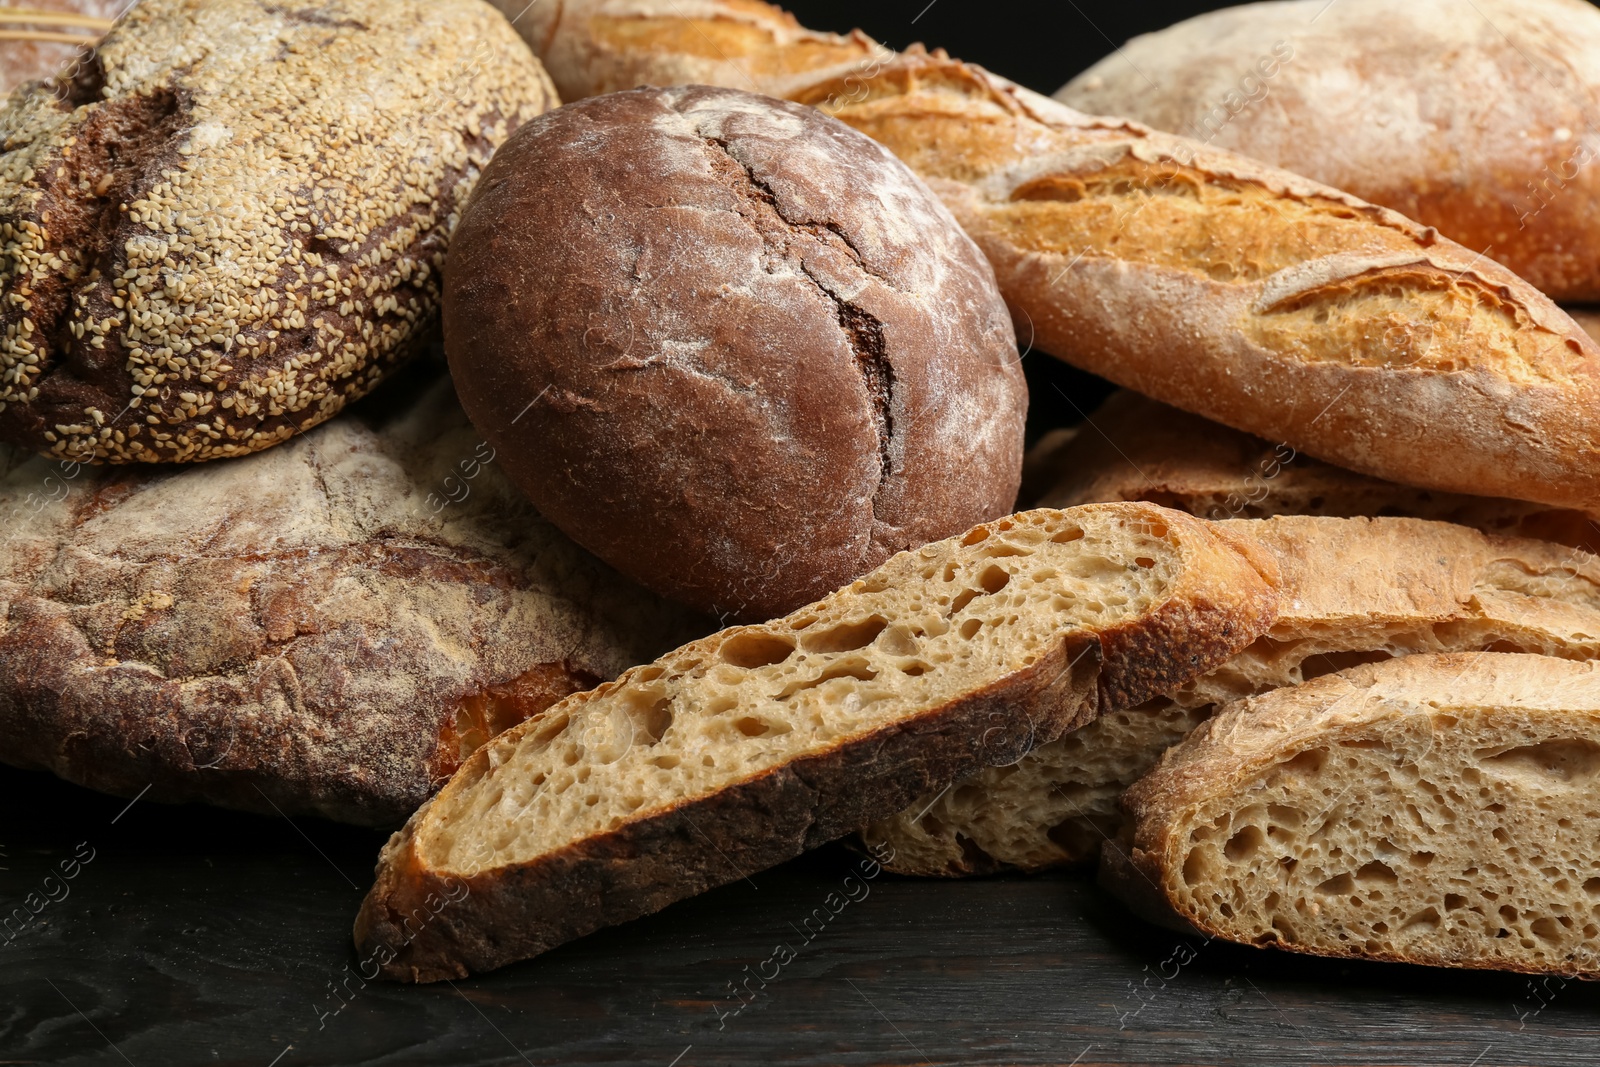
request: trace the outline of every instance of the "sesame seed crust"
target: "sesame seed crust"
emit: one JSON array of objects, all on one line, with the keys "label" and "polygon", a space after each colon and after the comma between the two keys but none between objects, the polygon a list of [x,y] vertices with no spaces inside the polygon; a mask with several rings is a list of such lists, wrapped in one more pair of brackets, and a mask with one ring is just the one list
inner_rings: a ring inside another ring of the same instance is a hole
[{"label": "sesame seed crust", "polygon": [[480,0],[143,0],[110,32],[93,60],[51,82],[24,85],[0,109],[0,440],[76,462],[196,462],[260,451],[330,417],[418,349],[436,328],[440,270],[458,211],[493,151],[516,127],[558,103],[547,75],[504,18]]}]

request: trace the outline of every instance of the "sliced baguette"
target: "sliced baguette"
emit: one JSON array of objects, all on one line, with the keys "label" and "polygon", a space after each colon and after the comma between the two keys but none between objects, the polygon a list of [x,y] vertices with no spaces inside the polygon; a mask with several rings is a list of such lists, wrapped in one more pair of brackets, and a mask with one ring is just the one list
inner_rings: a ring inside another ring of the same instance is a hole
[{"label": "sliced baguette", "polygon": [[1551,507],[1510,499],[1440,492],[1408,486],[1343,469],[1296,452],[1292,447],[1242,433],[1127,390],[1112,395],[1070,438],[1054,437],[1041,441],[1027,461],[1026,481],[1038,494],[1029,503],[1056,508],[1109,500],[1145,500],[1212,519],[1261,518],[1284,514],[1348,516],[1399,515],[1455,522],[1492,533],[1535,537],[1600,552],[1600,526],[1584,511]]},{"label": "sliced baguette", "polygon": [[1277,558],[1284,594],[1273,629],[1227,662],[1177,691],[1130,709],[1106,711],[1096,721],[1036,749],[1014,766],[985,768],[943,793],[932,791],[862,833],[867,842],[893,846],[892,870],[909,874],[953,876],[1094,862],[1106,837],[1115,837],[1124,821],[1116,803],[1124,790],[1223,702],[1302,682],[1360,662],[1412,654],[1495,649],[1586,660],[1600,654],[1600,559],[1536,540],[1492,538],[1461,526],[1410,519],[1285,517],[1220,523],[1267,546]]},{"label": "sliced baguette", "polygon": [[1236,652],[1270,626],[1277,604],[1275,563],[1261,547],[1191,517],[1144,504],[1116,504],[1016,515],[893,559],[844,590],[771,623],[722,631],[566,701],[490,742],[387,844],[354,930],[358,947],[390,977],[424,982],[496,967],[771,866],[893,811],[985,763],[1014,761],[1032,747],[1092,718],[1098,708],[1126,706],[1177,686]]},{"label": "sliced baguette", "polygon": [[1539,656],[1483,653],[1415,657],[1357,668],[1229,705],[1166,756],[1159,767],[1133,786],[1124,800],[1134,821],[1130,848],[1108,851],[1103,881],[1140,909],[1229,941],[1315,954],[1452,966],[1600,977],[1600,815],[1600,662],[1576,663]]}]

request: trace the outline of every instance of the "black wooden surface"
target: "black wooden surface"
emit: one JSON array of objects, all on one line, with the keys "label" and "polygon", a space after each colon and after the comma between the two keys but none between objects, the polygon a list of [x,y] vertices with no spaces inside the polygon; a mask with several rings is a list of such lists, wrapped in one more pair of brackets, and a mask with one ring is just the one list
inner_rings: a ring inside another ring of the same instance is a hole
[{"label": "black wooden surface", "polygon": [[[0,770],[0,808],[5,814],[0,883],[7,908],[48,884],[56,897],[8,943],[0,934],[0,1064],[268,1065],[709,1064],[837,1065],[934,1064],[1590,1065],[1600,1061],[1600,987],[1577,983],[1540,985],[1522,977],[1311,960],[1184,939],[1137,923],[1084,878],[1068,875],[947,882],[859,876],[859,858],[837,846],[501,971],[455,983],[413,988],[359,982],[348,933],[382,836],[311,820],[268,818],[102,797],[33,773]],[[46,882],[62,861],[91,853],[70,881]],[[729,985],[776,972],[769,983],[736,1000]],[[795,954],[781,969],[767,962],[781,943]]]},{"label": "black wooden surface", "polygon": [[[1600,987],[1515,976],[1338,963],[1201,943],[1139,924],[1079,875],[944,882],[857,877],[859,859],[837,846],[491,975],[420,988],[361,983],[348,933],[383,837],[313,820],[265,818],[98,796],[40,775],[0,768],[0,923],[0,1034],[0,1064],[271,1065],[547,1064],[770,1065],[962,1064],[1585,1065],[1600,1063]],[[1131,34],[1160,26],[1210,5],[946,0],[862,4],[816,0],[790,4],[805,22],[824,28],[862,27],[893,46],[925,39],[1047,92]],[[1105,387],[1036,354],[1025,360],[1034,394],[1030,433],[1079,418]],[[762,988],[780,944],[794,954]]]}]

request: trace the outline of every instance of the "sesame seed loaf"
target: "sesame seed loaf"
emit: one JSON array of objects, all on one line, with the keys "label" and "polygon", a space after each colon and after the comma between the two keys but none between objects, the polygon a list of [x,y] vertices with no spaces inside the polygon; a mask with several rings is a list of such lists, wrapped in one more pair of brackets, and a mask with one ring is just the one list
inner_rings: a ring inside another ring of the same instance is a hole
[{"label": "sesame seed loaf", "polygon": [[[1600,347],[1538,290],[1492,260],[1390,210],[1291,173],[1120,119],[1088,116],[940,52],[867,53],[842,73],[835,54],[757,34],[750,54],[721,69],[731,85],[782,92],[791,100],[813,105],[884,144],[930,184],[988,257],[1019,328],[1040,349],[1117,383],[1363,473],[1448,492],[1480,492],[1569,508],[1600,507]],[[655,65],[664,80],[682,72],[681,52],[710,53],[696,40],[717,7],[734,23],[753,1],[703,0],[674,23],[659,0],[566,0],[558,26],[534,50],[554,56],[564,36],[604,36],[607,50],[627,49],[637,78]],[[562,56],[612,70],[617,57],[570,47]],[[636,32],[618,30],[631,8]],[[811,82],[795,81],[799,70],[814,70]]]},{"label": "sesame seed loaf", "polygon": [[0,440],[75,462],[198,461],[255,452],[325,420],[419,347],[436,325],[440,269],[456,212],[494,149],[514,128],[556,102],[548,78],[505,20],[480,0],[306,0],[277,5],[245,0],[145,0],[127,14],[74,76],[19,89],[0,113]]},{"label": "sesame seed loaf", "polygon": [[1151,918],[1235,942],[1311,954],[1600,978],[1600,858],[1593,847],[1600,830],[1594,799],[1600,775],[1600,665],[1513,654],[1480,653],[1417,657],[1359,667],[1229,705],[1163,758],[1160,766],[1129,789],[1125,802],[1134,821],[1130,841],[1106,852],[1101,881]]},{"label": "sesame seed loaf", "polygon": [[123,468],[80,466],[0,446],[0,760],[108,792],[175,802],[197,800],[248,810],[316,815],[378,827],[398,825],[488,737],[529,714],[713,627],[617,576],[538,517],[507,479],[437,372],[418,363],[343,416],[267,452],[229,463],[184,467]]},{"label": "sesame seed loaf", "polygon": [[1224,659],[1269,625],[1277,600],[1272,561],[1260,547],[1193,518],[1146,504],[1115,504],[1023,513],[894,557],[870,574],[819,602],[763,625],[730,629],[685,646],[588,693],[576,695],[490,742],[386,845],[354,931],[358,947],[391,978],[429,982],[499,966],[776,864],[853,829],[986,762],[1007,762],[1103,709],[1136,702]]},{"label": "sesame seed loaf", "polygon": [[1029,459],[1028,479],[1038,494],[1028,499],[1039,506],[1062,507],[1107,500],[1146,500],[1211,519],[1258,518],[1287,514],[1343,516],[1378,515],[1419,517],[1459,523],[1492,533],[1538,538],[1600,552],[1600,527],[1586,511],[1549,507],[1518,500],[1441,492],[1408,486],[1343,469],[1296,452],[1295,448],[1240,432],[1126,390],[1113,394],[1069,440],[1041,441]]},{"label": "sesame seed loaf", "polygon": [[1592,120],[1600,97],[1600,13],[1585,0],[1461,0],[1339,0],[1281,0],[1216,10],[1133,39],[1062,87],[1055,99],[1086,113],[1120,115],[1292,170],[1405,214],[1476,251],[1481,250],[1556,300],[1600,300],[1600,168],[1593,167],[1600,145]]},{"label": "sesame seed loaf", "polygon": [[893,846],[892,869],[901,873],[950,876],[1090,863],[1124,823],[1117,799],[1171,747],[1207,718],[1217,704],[1305,681],[1360,662],[1414,654],[1485,650],[1530,652],[1576,660],[1600,656],[1600,559],[1530,538],[1493,538],[1457,525],[1404,518],[1336,518],[1289,516],[1266,520],[1235,520],[1220,525],[1247,534],[1273,552],[1282,578],[1282,600],[1276,622],[1261,638],[1206,675],[1142,706],[1102,714],[1096,721],[1035,750],[1012,767],[985,769],[941,794],[929,793],[863,832],[866,842]]}]

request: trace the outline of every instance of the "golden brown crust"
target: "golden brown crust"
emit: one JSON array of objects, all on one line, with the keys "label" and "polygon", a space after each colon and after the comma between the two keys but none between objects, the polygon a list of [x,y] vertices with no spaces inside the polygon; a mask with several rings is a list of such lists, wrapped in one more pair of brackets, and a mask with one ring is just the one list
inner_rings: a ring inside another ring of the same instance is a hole
[{"label": "golden brown crust", "polygon": [[547,77],[501,17],[474,0],[333,0],[278,5],[242,0],[148,0],[134,8],[75,75],[21,89],[0,110],[0,227],[11,249],[0,275],[0,439],[75,462],[194,461],[246,454],[283,441],[331,416],[424,342],[436,322],[440,269],[455,213],[494,149],[515,127],[555,103]]},{"label": "golden brown crust", "polygon": [[1584,511],[1547,507],[1518,500],[1430,491],[1355,473],[1298,453],[1294,448],[1237,431],[1129,391],[1121,391],[1092,413],[1083,431],[1028,458],[1038,506],[1065,507],[1097,501],[1144,500],[1214,520],[1261,518],[1277,515],[1406,516],[1458,523],[1491,533],[1549,540],[1593,553],[1600,552],[1600,525]]},{"label": "golden brown crust", "polygon": [[1481,250],[1557,300],[1600,300],[1600,147],[1588,118],[1600,101],[1600,13],[1582,0],[1481,0],[1464,12],[1451,0],[1419,0],[1399,6],[1384,0],[1293,0],[1226,8],[1135,39],[1061,88],[1055,98],[1086,113],[1121,115],[1315,178],[1425,223],[1472,250]]},{"label": "golden brown crust", "polygon": [[376,826],[396,825],[438,787],[489,734],[710,626],[626,581],[572,544],[522,502],[458,406],[448,383],[435,379],[419,391],[399,380],[350,414],[276,449],[230,463],[184,468],[109,468],[58,463],[0,446],[0,756],[11,765],[45,769],[93,789],[170,801],[200,800],[248,810],[308,814]]}]

